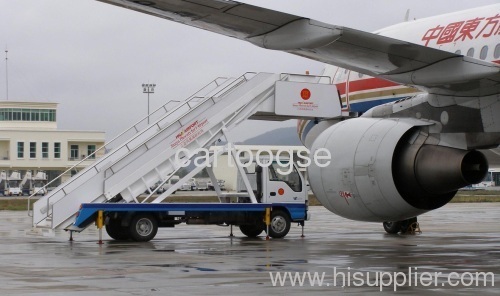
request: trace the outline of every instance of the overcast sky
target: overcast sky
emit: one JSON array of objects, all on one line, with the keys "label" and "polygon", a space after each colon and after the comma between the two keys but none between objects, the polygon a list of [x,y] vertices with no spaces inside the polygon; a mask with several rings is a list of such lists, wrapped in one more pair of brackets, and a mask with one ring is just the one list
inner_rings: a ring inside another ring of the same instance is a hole
[{"label": "overcast sky", "polygon": [[[9,47],[9,101],[42,101],[59,103],[58,123],[60,129],[93,130],[106,131],[108,140],[147,114],[147,97],[142,92],[141,83],[157,83],[155,94],[151,96],[151,110],[155,109],[171,99],[183,100],[216,77],[223,76],[239,76],[247,71],[284,73],[303,73],[308,69],[313,74],[319,74],[323,68],[322,64],[289,54],[261,49],[248,43],[91,0],[0,0],[0,48]],[[411,18],[419,18],[495,3],[499,0],[341,0],[248,0],[243,2],[308,17],[328,23],[371,31],[403,21],[407,8],[411,11]],[[269,124],[251,122],[241,128],[235,141],[250,137],[268,128]],[[5,71],[5,56],[3,55],[0,77],[0,100],[5,100],[6,94]],[[274,127],[295,125],[292,121]]]}]

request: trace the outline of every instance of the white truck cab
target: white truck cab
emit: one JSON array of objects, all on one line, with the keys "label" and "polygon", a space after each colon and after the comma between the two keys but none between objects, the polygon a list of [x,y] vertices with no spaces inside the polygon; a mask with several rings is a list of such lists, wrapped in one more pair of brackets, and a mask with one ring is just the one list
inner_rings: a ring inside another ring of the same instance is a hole
[{"label": "white truck cab", "polygon": [[13,171],[7,181],[7,186],[6,190],[5,195],[11,196],[16,195],[21,196],[22,194],[22,187],[21,183],[23,180],[19,171]]},{"label": "white truck cab", "polygon": [[[266,163],[266,159],[261,159],[260,164],[254,162],[249,166],[247,165],[244,169],[256,198],[259,203],[307,203],[308,199],[308,189],[307,182],[295,163],[289,163],[289,160],[277,160],[270,163]],[[241,176],[238,177],[238,192],[246,191]]]},{"label": "white truck cab", "polygon": [[47,177],[47,173],[43,171],[38,171],[36,175],[32,178],[32,190],[31,188],[30,194],[42,195],[46,195],[48,192],[46,188],[45,187],[47,183],[48,179]]}]

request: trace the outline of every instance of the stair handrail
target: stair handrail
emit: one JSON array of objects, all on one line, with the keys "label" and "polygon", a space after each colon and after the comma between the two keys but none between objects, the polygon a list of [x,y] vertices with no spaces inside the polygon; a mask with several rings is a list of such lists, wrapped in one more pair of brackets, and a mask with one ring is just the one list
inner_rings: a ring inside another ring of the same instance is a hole
[{"label": "stair handrail", "polygon": [[[240,114],[251,102],[247,102],[246,104],[242,106],[237,110],[234,113],[229,119],[225,121],[222,127],[220,127],[218,131],[214,133],[206,140],[199,146],[204,147],[215,140],[219,132],[221,132],[226,129],[231,125],[237,125],[241,122],[241,118],[235,122],[235,120]],[[150,199],[157,190],[161,187],[177,172],[183,167],[179,166],[180,167],[174,168],[173,172],[168,175],[153,191],[149,190],[150,194],[141,202],[144,203]],[[280,81],[286,79],[291,75],[285,74],[281,74]],[[197,154],[191,154],[187,159],[193,158]],[[244,115],[247,119],[250,115],[250,114]],[[207,99],[210,99],[213,101],[213,97]]]},{"label": "stair handrail", "polygon": [[[215,104],[214,98],[218,96],[222,96],[232,90],[240,84],[249,80],[250,79],[246,77],[250,75],[254,76],[258,74],[255,72],[247,72],[239,77],[234,79],[229,85],[227,85],[222,89],[218,91],[214,94],[210,96],[202,96],[200,97],[196,96],[198,92],[183,103],[178,105],[172,110],[159,119],[154,123],[145,128],[144,131],[156,126],[160,129],[154,134],[147,138],[144,142],[151,140],[153,138],[160,132],[166,128],[177,122],[189,112],[193,109],[197,108],[207,101],[212,100]],[[188,105],[189,109],[190,110],[181,115],[173,122],[172,122],[162,129],[157,123],[162,120],[181,108],[181,107]],[[47,197],[47,208],[46,217],[50,216],[50,199],[52,196]],[[205,98],[202,100],[197,102],[197,104],[193,106],[189,105],[190,101],[195,98]],[[140,145],[129,151],[130,152],[135,151]],[[115,161],[118,162],[126,156],[123,156]],[[129,142],[136,137],[140,134],[136,134]],[[70,180],[66,183],[69,184],[75,180]],[[55,202],[52,206],[56,205],[60,200]],[[125,146],[128,143],[124,143],[121,147]],[[62,187],[57,190],[62,190]]]},{"label": "stair handrail", "polygon": [[[181,108],[187,105],[190,110],[200,105],[208,99],[212,98],[218,95],[223,91],[227,92],[227,88],[233,86],[234,80],[230,85],[225,87],[221,90],[211,96],[207,96],[207,94],[200,96],[196,96],[210,86],[210,85],[215,83],[216,87],[211,90],[211,91],[215,90],[229,80],[229,78],[223,77],[219,77],[203,87],[183,102],[179,104],[160,118],[155,123],[151,124],[142,130],[143,132],[155,126],[158,126],[158,122],[162,120]],[[47,198],[47,202],[45,216],[42,220],[50,216],[51,214],[51,208],[50,201],[56,192],[63,190],[64,186],[59,186],[53,194]],[[112,140],[113,141],[137,126],[139,124],[161,109],[167,104],[159,108],[149,115],[144,118]],[[88,156],[77,164],[60,175],[55,179],[51,181],[51,183],[60,178],[66,173],[72,169],[97,153],[97,149],[94,153]],[[258,73],[252,72],[248,72],[235,79],[235,81],[241,79],[248,80],[247,75],[255,75]],[[195,106],[190,106],[190,102],[196,98],[205,98],[206,99],[199,102],[197,102]],[[123,143],[120,147],[126,146],[126,144],[140,135],[138,130],[136,128],[136,133],[134,137]],[[76,180],[74,177],[64,184],[66,185]],[[28,214],[30,217],[30,201],[28,201]],[[146,141],[154,137],[156,134],[147,139]],[[225,80],[219,84],[220,79]],[[85,168],[82,172],[88,171]],[[60,201],[57,201],[53,204],[57,204]],[[185,113],[180,116],[181,117],[185,116]],[[102,158],[97,161],[102,161]],[[102,146],[99,150],[103,149]],[[28,200],[32,197],[31,195]]]},{"label": "stair handrail", "polygon": [[[32,194],[28,198],[27,203],[27,212],[29,217],[33,217],[31,210],[31,199],[44,189],[48,192],[47,187],[57,180],[90,158],[95,159],[94,156],[103,149],[104,149],[119,138],[130,131],[135,128],[136,134],[140,131],[137,128],[138,125],[148,119],[157,112],[163,108],[168,115],[178,109],[168,111],[167,106],[172,103],[175,103],[179,105],[183,105],[189,102],[195,98],[197,94],[201,92],[214,83],[217,87],[221,85],[218,81],[222,79],[226,82],[230,78],[224,77],[218,77],[207,84],[203,87],[187,98],[183,104],[178,104],[182,101],[172,100],[167,102],[143,118],[138,121],[129,128],[124,131],[86,157],[81,160],[77,163],[62,173]],[[49,203],[51,196],[49,196],[47,200],[47,213],[46,218],[49,214]],[[62,187],[58,189],[54,193],[62,190]]]},{"label": "stair handrail", "polygon": [[[255,72],[247,72],[239,77],[234,79],[235,80],[216,93],[210,96],[203,97],[204,99],[200,101],[194,106],[188,106],[190,111],[197,108],[206,102],[221,94],[225,94],[233,89],[243,82],[248,81],[247,75],[252,74],[258,74]],[[158,130],[158,132],[154,134],[147,138],[144,142],[151,140],[153,138],[160,132],[164,129],[169,127],[177,122],[187,114],[187,112],[181,115],[174,121],[170,123],[162,129]],[[144,131],[155,126],[159,127],[157,122],[147,127]],[[141,146],[133,147],[129,152],[133,152]],[[126,156],[123,156],[115,161],[118,162]],[[175,109],[178,109],[186,104],[181,104]]]}]

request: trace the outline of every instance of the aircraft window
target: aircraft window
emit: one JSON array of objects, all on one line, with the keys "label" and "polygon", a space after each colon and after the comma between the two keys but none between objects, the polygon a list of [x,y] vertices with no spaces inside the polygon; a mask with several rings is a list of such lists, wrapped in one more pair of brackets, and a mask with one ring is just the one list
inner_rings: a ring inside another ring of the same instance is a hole
[{"label": "aircraft window", "polygon": [[347,74],[348,73],[348,69],[345,69],[344,74]]},{"label": "aircraft window", "polygon": [[461,50],[457,50],[455,53],[455,54],[460,55],[461,55]]},{"label": "aircraft window", "polygon": [[474,50],[475,52],[474,48],[470,48],[467,53],[468,58],[469,57],[473,57],[474,55]]},{"label": "aircraft window", "polygon": [[487,56],[488,52],[488,46],[484,46],[481,50],[480,54],[480,58],[481,60],[485,60]]},{"label": "aircraft window", "polygon": [[494,53],[494,58],[498,59],[499,57],[500,59],[500,43],[496,45]]},{"label": "aircraft window", "polygon": [[360,73],[358,73],[358,77],[361,78],[363,78],[364,74]]}]

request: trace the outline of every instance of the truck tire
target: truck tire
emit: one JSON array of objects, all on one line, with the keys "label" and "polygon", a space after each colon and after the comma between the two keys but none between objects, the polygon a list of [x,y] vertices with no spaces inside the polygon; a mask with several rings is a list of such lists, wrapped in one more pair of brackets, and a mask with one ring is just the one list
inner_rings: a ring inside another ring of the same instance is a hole
[{"label": "truck tire", "polygon": [[110,219],[105,227],[108,235],[115,240],[121,241],[130,239],[130,236],[128,227],[125,227],[121,225],[121,219]]},{"label": "truck tire", "polygon": [[246,236],[250,238],[254,238],[258,236],[264,231],[264,227],[261,225],[240,225],[239,227],[241,232]]},{"label": "truck tire", "polygon": [[135,215],[130,224],[129,229],[130,236],[132,240],[139,242],[146,242],[152,240],[155,236],[158,230],[158,224],[156,219],[153,215],[140,213]]},{"label": "truck tire", "polygon": [[269,236],[273,238],[281,238],[285,237],[288,233],[290,229],[291,225],[291,220],[288,214],[285,212],[281,210],[276,210],[271,212],[271,219],[269,227]]}]

